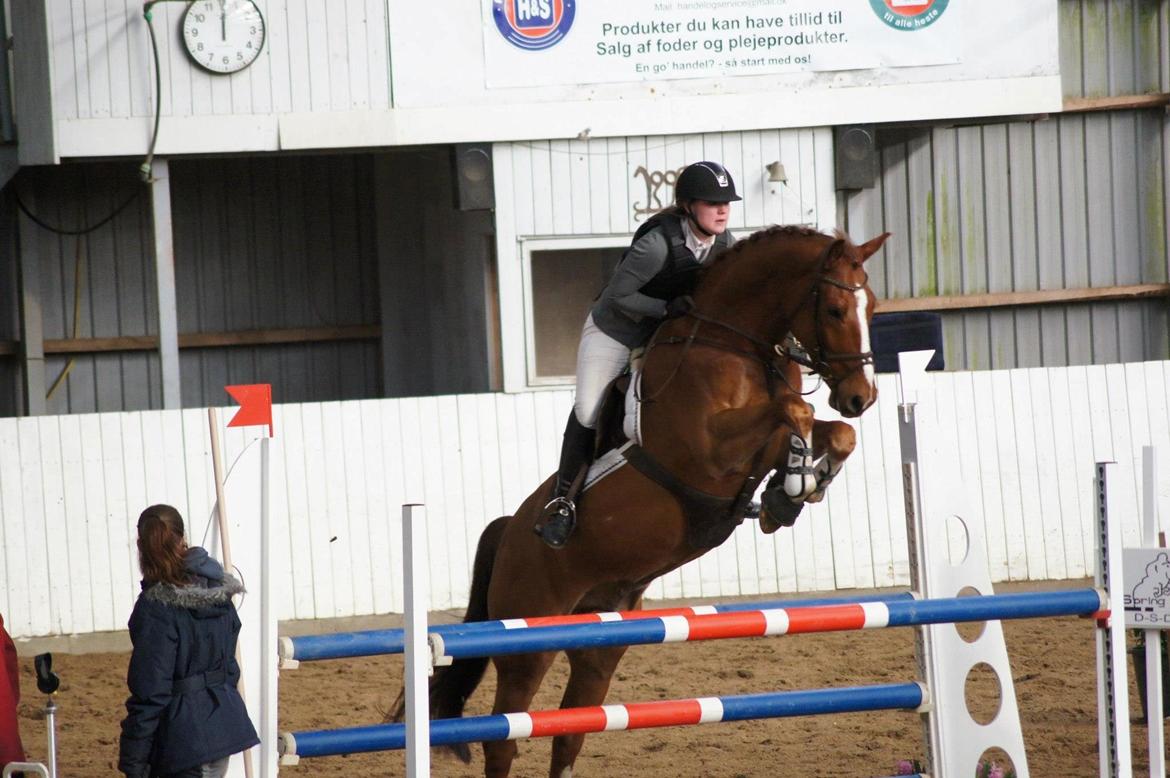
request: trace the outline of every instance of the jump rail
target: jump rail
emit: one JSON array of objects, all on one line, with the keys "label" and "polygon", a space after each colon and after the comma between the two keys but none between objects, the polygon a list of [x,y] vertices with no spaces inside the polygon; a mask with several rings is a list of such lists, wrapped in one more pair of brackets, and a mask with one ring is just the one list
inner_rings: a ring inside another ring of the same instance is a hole
[{"label": "jump rail", "polygon": [[[772,718],[896,709],[920,710],[929,698],[922,683],[909,683],[672,700],[434,720],[430,721],[430,742],[432,746],[574,734]],[[282,734],[279,744],[281,757],[318,757],[376,751],[404,749],[406,740],[404,723]]]},{"label": "jump rail", "polygon": [[[850,597],[787,599],[700,606],[583,614],[433,625],[428,628],[428,634],[437,634],[446,639],[449,635],[511,630],[540,627],[649,619],[673,616],[687,616],[775,609],[873,602],[894,602],[914,599],[910,591],[890,594],[873,594]],[[293,669],[298,662],[404,653],[404,633],[403,629],[385,629],[280,638],[278,649],[283,669]]]},{"label": "jump rail", "polygon": [[1096,614],[1108,608],[1104,593],[1093,588],[1060,591],[1010,594],[788,608],[685,616],[667,616],[647,619],[456,634],[430,636],[437,665],[445,662],[447,657],[459,659],[571,649],[853,630],[946,623]]}]

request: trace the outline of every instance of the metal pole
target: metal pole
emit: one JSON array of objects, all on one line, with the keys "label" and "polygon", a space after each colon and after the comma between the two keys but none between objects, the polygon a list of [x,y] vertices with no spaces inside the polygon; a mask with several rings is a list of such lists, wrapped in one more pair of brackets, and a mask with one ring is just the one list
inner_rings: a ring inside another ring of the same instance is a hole
[{"label": "metal pole", "polygon": [[177,409],[181,407],[181,393],[177,317],[177,301],[175,288],[174,259],[171,202],[169,183],[169,166],[166,159],[155,158],[152,163],[150,187],[152,207],[158,311],[159,347],[162,381],[162,400],[164,409]]},{"label": "metal pole", "polygon": [[431,654],[427,637],[428,578],[427,559],[423,538],[425,510],[421,504],[407,504],[402,506],[404,576],[405,682],[406,718],[405,727],[407,778],[420,778],[430,775],[430,743],[429,676],[431,672]]},{"label": "metal pole", "polygon": [[[1145,645],[1147,716],[1150,775],[1162,778],[1166,775],[1166,763],[1164,751],[1164,735],[1162,685],[1162,632],[1157,629],[1148,629],[1144,631]],[[1157,514],[1156,491],[1157,481],[1156,448],[1146,445],[1143,449],[1143,523],[1145,547],[1158,547],[1160,528]]]},{"label": "metal pole", "polygon": [[57,778],[57,755],[55,731],[55,720],[56,706],[54,701],[50,695],[45,709],[46,719],[48,754],[49,765],[48,766],[50,778]]},{"label": "metal pole", "polygon": [[259,696],[261,741],[259,765],[260,775],[264,778],[274,778],[277,774],[276,754],[277,734],[278,677],[271,661],[276,654],[277,636],[277,615],[273,604],[272,559],[272,530],[270,512],[270,439],[264,436],[260,441],[261,470],[260,559],[260,653],[263,663],[261,667]]},{"label": "metal pole", "polygon": [[1098,462],[1096,466],[1095,494],[1096,498],[1097,546],[1096,586],[1109,592],[1111,613],[1108,625],[1100,624],[1096,634],[1097,656],[1099,774],[1104,778],[1132,778],[1129,723],[1128,685],[1125,679],[1124,587],[1122,580],[1121,542],[1119,528],[1110,526],[1108,511],[1106,465],[1111,463]]}]

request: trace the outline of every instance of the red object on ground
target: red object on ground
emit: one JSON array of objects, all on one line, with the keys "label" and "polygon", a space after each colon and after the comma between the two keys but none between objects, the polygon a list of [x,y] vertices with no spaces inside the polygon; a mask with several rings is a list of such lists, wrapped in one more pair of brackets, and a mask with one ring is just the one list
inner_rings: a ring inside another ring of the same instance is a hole
[{"label": "red object on ground", "polygon": [[3,617],[0,615],[0,766],[13,762],[26,761],[18,729],[17,708],[20,700],[18,660],[15,647],[9,635],[4,628]]}]

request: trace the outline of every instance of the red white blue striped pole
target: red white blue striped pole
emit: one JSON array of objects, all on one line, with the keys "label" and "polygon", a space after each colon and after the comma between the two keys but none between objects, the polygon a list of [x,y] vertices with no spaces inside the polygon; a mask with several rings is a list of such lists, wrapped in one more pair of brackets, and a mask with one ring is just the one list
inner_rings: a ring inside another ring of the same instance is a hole
[{"label": "red white blue striped pole", "polygon": [[[894,709],[918,709],[927,699],[925,688],[918,682],[860,687],[851,687],[649,702],[435,720],[430,722],[430,741],[432,746],[586,733],[701,724],[719,722]],[[404,724],[386,724],[345,729],[284,733],[280,742],[281,755],[307,758],[404,748],[406,739]]]},{"label": "red white blue striped pole", "polygon": [[435,656],[458,659],[583,648],[589,648],[866,629],[931,624],[1093,614],[1104,610],[1103,594],[1094,588],[1059,591],[869,603],[669,617],[623,621],[430,636]]},{"label": "red white blue striped pole", "polygon": [[[846,597],[777,600],[646,610],[594,613],[436,625],[431,625],[427,632],[443,636],[484,631],[502,631],[534,627],[647,619],[669,616],[682,616],[867,602],[893,602],[913,599],[911,592]],[[291,659],[297,662],[403,653],[403,629],[386,629],[280,638],[279,656],[287,664]]]}]

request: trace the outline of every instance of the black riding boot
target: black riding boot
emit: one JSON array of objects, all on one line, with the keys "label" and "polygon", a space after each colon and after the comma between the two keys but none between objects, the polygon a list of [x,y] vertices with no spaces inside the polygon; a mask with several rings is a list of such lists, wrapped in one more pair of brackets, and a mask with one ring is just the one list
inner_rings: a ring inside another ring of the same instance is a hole
[{"label": "black riding boot", "polygon": [[581,472],[592,460],[595,438],[595,431],[580,424],[574,411],[571,411],[564,434],[558,472],[552,498],[542,511],[542,523],[535,525],[534,530],[547,545],[559,549],[565,545],[576,524],[576,506],[570,491]]}]

